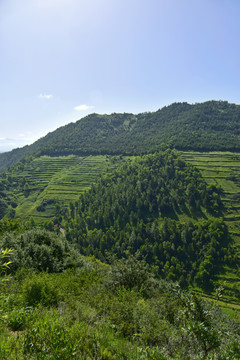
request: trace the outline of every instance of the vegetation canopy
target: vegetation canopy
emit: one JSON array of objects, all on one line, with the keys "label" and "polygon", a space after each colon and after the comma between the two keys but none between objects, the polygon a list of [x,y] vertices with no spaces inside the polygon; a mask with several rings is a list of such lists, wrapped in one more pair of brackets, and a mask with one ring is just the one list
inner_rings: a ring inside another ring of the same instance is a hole
[{"label": "vegetation canopy", "polygon": [[[31,145],[0,155],[0,322],[0,359],[100,359],[105,360],[126,359],[135,360],[204,359],[231,360],[240,359],[239,299],[240,293],[239,271],[240,247],[239,243],[240,193],[239,167],[240,106],[220,101],[211,101],[201,104],[176,103],[152,113],[99,115],[94,114],[58,129]],[[181,156],[172,148],[183,151]]]},{"label": "vegetation canopy", "polygon": [[106,115],[92,114],[76,122],[62,127],[48,134],[31,145],[5,153],[0,154],[0,171],[6,170],[10,166],[16,163],[21,159],[30,155],[45,155],[56,156],[73,154],[82,156],[107,154],[138,155],[144,153],[154,152],[159,149],[174,148],[181,150],[216,151],[240,151],[240,106],[223,101],[210,101],[191,105],[187,103],[174,103],[155,112],[142,113],[135,115],[126,113]]},{"label": "vegetation canopy", "polygon": [[[86,255],[93,255],[103,261],[107,261],[109,253],[114,254],[119,258],[124,257],[127,250],[133,255],[138,251],[147,261],[158,274],[172,280],[179,280],[181,284],[195,283],[206,290],[211,287],[211,281],[222,262],[228,258],[230,238],[227,228],[222,219],[213,218],[221,213],[222,205],[220,197],[221,190],[213,185],[207,186],[197,169],[186,163],[171,151],[163,153],[145,156],[130,163],[125,163],[122,167],[111,174],[101,178],[89,191],[81,196],[79,202],[71,203],[68,210],[58,215],[66,232],[66,238],[78,245],[80,252]],[[182,221],[183,218],[188,218],[193,221]]]}]

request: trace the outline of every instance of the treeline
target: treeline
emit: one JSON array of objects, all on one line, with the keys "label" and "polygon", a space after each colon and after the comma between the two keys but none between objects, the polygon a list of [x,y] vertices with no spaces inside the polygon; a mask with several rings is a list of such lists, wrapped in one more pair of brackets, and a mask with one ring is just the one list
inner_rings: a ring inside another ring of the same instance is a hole
[{"label": "treeline", "polygon": [[53,156],[74,154],[79,155],[94,155],[109,154],[138,155],[153,152],[160,149],[173,148],[181,150],[214,151],[240,151],[240,106],[223,101],[208,101],[208,102],[191,105],[186,103],[174,103],[155,112],[148,112],[135,115],[126,113],[106,115],[91,114],[75,123],[71,123],[62,127],[40,139],[32,145],[6,153],[0,155],[0,172],[18,161],[25,156],[33,154],[38,155],[48,155]]},{"label": "treeline", "polygon": [[39,150],[39,154],[54,156],[74,153],[79,155],[86,154],[114,154],[137,155],[171,147],[182,150],[194,150],[203,151],[220,150],[239,151],[240,135],[240,106],[223,102],[210,101],[205,103],[192,105],[185,103],[176,103],[154,112],[143,113],[135,115],[126,113],[122,114],[101,115],[95,114],[89,115],[74,124],[70,124],[52,133],[49,139],[45,138],[45,144],[42,144]]},{"label": "treeline", "polygon": [[[92,186],[90,191],[80,196],[79,201],[70,204],[68,208],[58,208],[55,221],[61,223],[66,231],[66,238],[71,242],[77,243],[81,253],[87,255],[93,255],[103,261],[108,261],[110,254],[120,258],[125,256],[126,251],[134,254],[139,251],[141,255],[152,267],[154,271],[163,277],[173,280],[178,280],[183,285],[195,283],[207,290],[211,288],[211,280],[217,272],[222,261],[232,261],[233,257],[228,247],[230,239],[226,225],[221,219],[202,220],[208,212],[212,215],[221,215],[222,204],[220,197],[221,190],[213,185],[207,186],[197,169],[187,164],[172,151],[144,156],[130,163],[124,163],[121,168],[99,180],[97,184]],[[178,218],[184,215],[194,220],[181,223]],[[201,217],[201,221],[196,220]]]}]

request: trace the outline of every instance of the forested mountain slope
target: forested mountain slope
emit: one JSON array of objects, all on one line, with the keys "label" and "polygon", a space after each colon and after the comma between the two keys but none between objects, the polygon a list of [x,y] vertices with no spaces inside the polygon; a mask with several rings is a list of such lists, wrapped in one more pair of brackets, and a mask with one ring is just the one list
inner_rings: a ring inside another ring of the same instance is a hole
[{"label": "forested mountain slope", "polygon": [[186,103],[174,103],[155,112],[142,113],[135,115],[126,113],[106,115],[91,114],[75,123],[71,123],[62,127],[40,139],[32,145],[6,153],[0,154],[0,171],[4,170],[25,156],[32,154],[53,156],[74,154],[78,155],[115,154],[123,154],[136,155],[170,147],[183,150],[198,150],[202,151],[217,150],[240,151],[240,106],[221,101],[208,101],[208,102],[191,105]]},{"label": "forested mountain slope", "polygon": [[[239,262],[239,175],[239,154],[229,153],[205,153],[187,152],[183,154],[187,162],[191,161],[204,172],[202,179],[199,172],[170,152],[168,156],[155,155],[138,160],[134,157],[114,156],[92,156],[82,157],[78,156],[56,157],[42,156],[21,161],[6,172],[1,174],[0,181],[0,216],[15,217],[34,226],[42,226],[49,230],[60,229],[57,225],[62,223],[69,241],[77,242],[81,252],[87,255],[92,254],[104,261],[108,260],[108,253],[113,253],[120,257],[125,255],[125,251],[140,252],[161,276],[180,280],[181,283],[197,282],[202,286],[204,282],[208,285],[209,273],[213,277],[218,268],[211,262],[224,263],[224,271],[216,277],[219,284],[225,281],[225,293],[230,300],[235,300],[240,290],[238,266]],[[217,235],[212,246],[219,254],[219,249],[228,244],[229,232],[234,241],[231,252],[223,253],[220,258],[208,257],[209,237]],[[203,261],[206,271],[196,278],[201,260],[207,259],[211,261]],[[207,239],[203,253],[197,250],[205,243],[197,241],[200,235]],[[109,174],[103,177],[97,187],[93,186],[89,193],[83,194],[98,180],[99,176]],[[84,208],[79,208],[78,197],[82,194],[80,202],[84,201]],[[228,226],[228,230],[222,220],[216,221],[217,216],[222,217]],[[184,241],[186,235],[188,239],[187,246]],[[120,170],[111,174],[120,165]],[[220,242],[220,248],[214,246]],[[206,220],[213,218],[215,222]],[[205,282],[202,274],[206,275]]]},{"label": "forested mountain slope", "polygon": [[177,280],[183,285],[194,283],[205,289],[211,289],[212,280],[223,262],[234,261],[229,247],[230,239],[226,225],[222,220],[213,217],[221,215],[221,207],[220,190],[215,186],[207,186],[197,169],[186,163],[170,151],[148,155],[129,163],[124,163],[122,167],[111,174],[104,176],[86,193],[81,195],[79,202],[70,204],[69,211],[59,212],[58,217],[65,229],[68,240],[77,243],[81,253],[87,255],[93,255],[103,261],[108,261],[109,254],[124,257],[127,251],[133,254],[139,252],[160,276],[173,280]]}]

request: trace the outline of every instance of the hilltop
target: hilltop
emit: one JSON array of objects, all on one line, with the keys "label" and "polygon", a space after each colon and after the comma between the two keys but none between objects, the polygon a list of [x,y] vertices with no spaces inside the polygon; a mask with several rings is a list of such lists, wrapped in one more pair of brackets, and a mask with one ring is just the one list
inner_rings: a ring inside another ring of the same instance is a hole
[{"label": "hilltop", "polygon": [[174,148],[180,150],[211,151],[240,151],[240,106],[223,101],[210,101],[202,103],[193,104],[183,103],[175,103],[153,112],[140,113],[136,115],[128,113],[106,115],[92,114],[85,117],[74,123],[61,127],[30,145],[0,154],[0,171],[3,171],[23,158],[29,155],[39,156],[44,155],[54,156],[81,155],[102,155],[106,154],[115,155],[138,155],[168,148]]},{"label": "hilltop", "polygon": [[69,241],[77,243],[82,254],[93,255],[103,261],[107,261],[109,253],[120,258],[124,257],[125,251],[129,251],[133,254],[139,251],[162,277],[166,277],[170,280],[176,280],[185,284],[195,282],[203,288],[207,288],[223,258],[229,255],[226,251],[229,241],[227,226],[221,221],[211,217],[221,215],[222,204],[220,197],[220,189],[213,185],[207,186],[197,169],[186,163],[170,151],[152,155],[147,155],[124,164],[112,173],[104,176],[87,192],[81,195],[79,201],[71,204],[69,209],[62,214],[59,208],[58,221],[64,218],[63,225],[66,230],[66,237]]}]

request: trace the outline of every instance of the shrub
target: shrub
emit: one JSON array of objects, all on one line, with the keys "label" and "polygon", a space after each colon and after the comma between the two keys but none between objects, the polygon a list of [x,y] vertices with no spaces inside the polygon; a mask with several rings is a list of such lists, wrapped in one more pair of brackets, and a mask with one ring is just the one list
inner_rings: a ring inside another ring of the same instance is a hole
[{"label": "shrub", "polygon": [[25,308],[15,309],[11,311],[12,312],[8,315],[8,319],[7,324],[9,328],[13,331],[19,331],[24,330],[27,322],[31,314],[32,310],[32,309],[27,307]]},{"label": "shrub", "polygon": [[80,254],[76,251],[72,245],[67,242],[64,238],[46,230],[35,229],[26,231],[20,234],[5,234],[0,241],[0,247],[5,248],[10,246],[13,250],[12,258],[11,271],[15,271],[22,267],[31,268],[35,270],[53,272],[60,272],[66,268],[80,265],[82,261]]},{"label": "shrub", "polygon": [[56,305],[61,299],[59,288],[53,278],[51,278],[49,274],[40,273],[39,275],[35,274],[31,275],[31,277],[26,278],[23,284],[23,300],[27,306],[35,306],[39,304],[45,306],[49,306]]},{"label": "shrub", "polygon": [[129,290],[135,289],[135,290],[139,291],[144,295],[148,295],[151,291],[154,285],[154,280],[153,275],[149,272],[147,264],[145,260],[139,260],[139,255],[138,253],[134,255],[127,254],[127,258],[124,258],[115,260],[110,268],[108,276],[107,284],[110,288],[115,289],[119,287],[124,287]]}]

